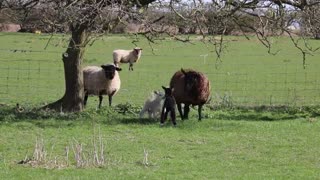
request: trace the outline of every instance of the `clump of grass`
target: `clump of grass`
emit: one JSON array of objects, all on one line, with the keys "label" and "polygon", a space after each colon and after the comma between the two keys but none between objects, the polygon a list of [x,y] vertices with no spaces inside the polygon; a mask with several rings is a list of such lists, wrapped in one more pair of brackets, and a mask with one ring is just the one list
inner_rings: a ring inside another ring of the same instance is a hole
[{"label": "clump of grass", "polygon": [[148,151],[144,148],[144,152],[143,165],[148,166],[149,165],[148,156],[149,155]]},{"label": "clump of grass", "polygon": [[134,104],[132,104],[128,102],[127,102],[123,104],[118,104],[115,108],[116,111],[122,114],[131,114],[136,115],[140,112],[141,108],[141,106],[138,106]]},{"label": "clump of grass", "polygon": [[[18,164],[25,164],[35,168],[59,169],[76,166],[74,167],[78,168],[101,167],[107,166],[105,151],[105,147],[100,131],[98,137],[93,137],[91,142],[86,145],[73,138],[73,141],[66,146],[64,152],[66,153],[63,155],[52,155],[53,147],[52,148],[52,152],[50,153],[46,150],[44,140],[42,139],[37,139],[34,148],[32,157],[30,158],[26,155],[24,159],[18,162]],[[70,158],[70,150],[73,154],[73,158]]]},{"label": "clump of grass", "polygon": [[104,144],[102,140],[101,134],[99,133],[97,140],[94,138],[92,139],[91,146],[87,146],[87,149],[85,149],[85,146],[81,143],[74,139],[74,141],[71,145],[73,151],[75,163],[77,168],[94,167],[102,167],[106,165],[106,160],[104,148]]},{"label": "clump of grass", "polygon": [[64,168],[68,166],[68,162],[64,160],[57,156],[53,157],[51,156],[52,154],[49,155],[49,158],[48,156],[48,152],[45,147],[44,140],[42,139],[38,139],[37,137],[35,144],[33,152],[33,156],[30,158],[26,155],[24,159],[24,160],[19,161],[18,164],[25,164],[29,165],[34,168],[41,167],[48,169],[59,169]]},{"label": "clump of grass", "polygon": [[223,95],[217,94],[216,97],[216,102],[212,105],[215,106],[222,108],[230,108],[234,107],[234,102],[232,96],[232,94],[230,93],[226,93]]}]

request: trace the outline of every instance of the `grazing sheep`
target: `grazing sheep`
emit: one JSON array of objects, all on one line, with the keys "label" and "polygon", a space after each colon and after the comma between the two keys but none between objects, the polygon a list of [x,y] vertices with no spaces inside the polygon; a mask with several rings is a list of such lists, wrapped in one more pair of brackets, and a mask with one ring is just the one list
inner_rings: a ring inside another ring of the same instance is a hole
[{"label": "grazing sheep", "polygon": [[120,49],[116,50],[113,51],[113,56],[114,64],[118,67],[119,67],[119,63],[129,63],[129,71],[132,70],[133,72],[133,63],[137,62],[140,58],[142,51],[142,49],[138,47],[137,47],[132,50],[124,50]]},{"label": "grazing sheep", "polygon": [[156,91],[154,91],[148,98],[145,102],[144,106],[139,114],[140,118],[142,118],[146,111],[147,113],[148,111],[149,118],[156,118],[160,117],[161,110],[163,102],[164,96],[164,94],[160,92]]},{"label": "grazing sheep", "polygon": [[[173,95],[177,104],[178,110],[182,119],[188,119],[188,114],[190,110],[189,106],[192,105],[198,105],[198,113],[199,117],[198,120],[200,121],[202,117],[201,113],[203,105],[208,101],[210,94],[210,82],[206,76],[202,73],[194,70],[188,69],[190,70],[185,70],[181,69],[181,70],[176,72],[171,79],[170,84],[170,88],[174,88]],[[184,105],[184,114],[182,113],[181,104],[182,102]]]},{"label": "grazing sheep", "polygon": [[88,95],[98,95],[99,97],[99,107],[100,109],[101,105],[103,99],[103,95],[108,95],[109,97],[109,106],[111,106],[112,102],[112,96],[113,96],[119,91],[121,83],[119,75],[117,71],[121,71],[121,68],[115,66],[115,65],[111,64],[107,64],[105,65],[101,65],[101,67],[93,66],[88,66],[83,69],[84,85],[84,90],[85,94],[84,101],[84,106],[86,105],[88,97]]},{"label": "grazing sheep", "polygon": [[167,88],[163,86],[162,87],[165,92],[165,98],[162,110],[161,117],[160,125],[162,126],[167,118],[168,113],[170,112],[170,114],[171,120],[174,126],[176,126],[176,118],[175,109],[176,103],[175,99],[172,94],[172,88]]}]

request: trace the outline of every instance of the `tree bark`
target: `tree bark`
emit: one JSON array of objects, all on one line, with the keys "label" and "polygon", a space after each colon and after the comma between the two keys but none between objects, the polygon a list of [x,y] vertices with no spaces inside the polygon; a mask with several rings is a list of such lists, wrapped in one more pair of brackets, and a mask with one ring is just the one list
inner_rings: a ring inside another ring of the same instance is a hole
[{"label": "tree bark", "polygon": [[65,93],[63,97],[57,101],[50,104],[43,108],[47,108],[59,111],[68,112],[79,112],[83,110],[83,100],[84,96],[83,81],[83,75],[81,66],[83,57],[85,50],[85,44],[88,37],[86,30],[86,26],[82,25],[77,25],[79,26],[72,27],[72,36],[70,40],[68,48],[64,54],[62,55],[62,59],[64,64],[65,80]]}]

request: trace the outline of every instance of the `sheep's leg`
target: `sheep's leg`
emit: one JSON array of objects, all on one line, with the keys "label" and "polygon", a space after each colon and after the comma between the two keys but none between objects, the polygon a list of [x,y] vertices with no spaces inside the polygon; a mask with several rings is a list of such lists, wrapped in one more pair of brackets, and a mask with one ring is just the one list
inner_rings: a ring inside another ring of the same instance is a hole
[{"label": "sheep's leg", "polygon": [[112,102],[112,95],[107,96],[109,97],[109,106],[111,106]]},{"label": "sheep's leg", "polygon": [[103,100],[103,96],[101,95],[99,95],[99,106],[97,107],[101,108],[102,100]]},{"label": "sheep's leg", "polygon": [[162,126],[164,124],[165,120],[165,107],[163,107],[162,110],[161,114],[160,125]]},{"label": "sheep's leg", "polygon": [[202,117],[201,111],[202,113],[202,106],[204,105],[198,105],[198,117],[199,115],[198,120],[201,121]]},{"label": "sheep's leg", "polygon": [[129,68],[129,72],[130,70],[133,71],[133,64],[130,63]]},{"label": "sheep's leg", "polygon": [[166,120],[168,116],[169,111],[167,109],[164,114],[164,120]]},{"label": "sheep's leg", "polygon": [[84,108],[86,106],[88,97],[88,93],[86,91],[84,99]]},{"label": "sheep's leg", "polygon": [[139,114],[139,117],[142,118],[145,112],[145,108],[143,108]]},{"label": "sheep's leg", "polygon": [[177,103],[177,106],[181,119],[184,120],[184,117],[182,112],[181,103]]},{"label": "sheep's leg", "polygon": [[148,118],[151,119],[152,117],[152,112],[149,108],[148,110]]},{"label": "sheep's leg", "polygon": [[171,110],[170,114],[173,125],[176,126],[176,118],[175,109],[171,109]]},{"label": "sheep's leg", "polygon": [[108,94],[109,98],[109,106],[113,105],[112,104],[112,98],[114,94],[116,91],[113,91],[109,96]]},{"label": "sheep's leg", "polygon": [[189,108],[190,104],[185,104],[184,109],[184,118],[187,119],[188,119],[188,115],[190,110],[190,106]]}]

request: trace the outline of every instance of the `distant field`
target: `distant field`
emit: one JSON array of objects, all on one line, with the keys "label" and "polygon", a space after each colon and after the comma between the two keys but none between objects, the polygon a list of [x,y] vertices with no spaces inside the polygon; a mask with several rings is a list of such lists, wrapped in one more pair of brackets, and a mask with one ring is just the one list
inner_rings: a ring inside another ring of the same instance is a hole
[{"label": "distant field", "polygon": [[[122,86],[121,90],[115,98],[115,103],[122,103],[129,102],[141,105],[148,94],[154,90],[161,89],[161,85],[167,85],[173,73],[181,68],[193,68],[204,72],[209,76],[212,86],[213,103],[222,103],[226,102],[238,105],[285,105],[294,106],[319,104],[320,100],[320,60],[320,51],[313,56],[307,56],[307,68],[303,69],[301,55],[293,46],[288,38],[273,38],[274,45],[273,52],[280,51],[276,56],[269,55],[264,47],[254,37],[249,41],[242,37],[227,37],[227,48],[222,58],[222,62],[217,62],[212,45],[204,44],[194,36],[191,44],[166,40],[150,45],[145,39],[141,39],[135,44],[143,48],[143,54],[139,63],[135,64],[135,72],[128,72],[128,65],[122,65],[123,70],[121,74]],[[44,34],[40,35],[30,34],[0,33],[0,103],[14,104],[18,102],[28,104],[39,104],[51,102],[61,97],[64,91],[64,81],[61,54],[66,50],[67,37],[60,35],[51,36]],[[117,48],[130,49],[135,46],[131,41],[135,40],[128,36],[112,35],[98,40],[88,48],[83,65],[99,65],[112,61],[112,51]],[[97,103],[92,101],[98,98],[89,98],[89,104],[95,107]],[[316,45],[317,41],[310,40],[311,44]]]},{"label": "distant field", "polygon": [[[122,65],[123,70],[120,75],[122,83],[121,91],[114,98],[114,107],[108,107],[106,97],[103,108],[96,110],[98,97],[91,97],[88,101],[89,105],[83,112],[75,113],[36,111],[35,107],[56,100],[62,96],[64,91],[64,81],[61,55],[65,50],[66,39],[61,35],[54,35],[46,48],[50,35],[45,35],[0,33],[0,179],[140,179],[320,179],[320,128],[319,53],[307,58],[307,68],[303,69],[301,56],[293,47],[287,38],[274,39],[276,50],[281,50],[277,56],[269,55],[259,42],[253,38],[250,42],[242,37],[228,37],[228,48],[223,56],[222,63],[217,63],[211,46],[207,46],[194,38],[193,44],[187,44],[166,40],[153,45],[154,55],[146,40],[141,40],[136,44],[144,49],[140,62],[134,65],[134,72],[128,72],[128,65]],[[164,127],[160,127],[158,121],[144,118],[140,119],[138,114],[145,99],[152,90],[161,90],[161,85],[168,85],[171,75],[181,68],[192,68],[205,72],[212,83],[212,98],[211,105],[219,105],[224,108],[206,106],[203,113],[204,119],[198,123],[196,110],[192,108],[189,120],[183,121],[178,117],[176,129],[168,120]],[[112,61],[112,49],[135,47],[129,37],[117,35],[104,37],[88,48],[83,65],[99,65]],[[21,112],[16,112],[15,103],[20,103],[25,109]],[[99,158],[100,165],[91,164]],[[244,105],[241,109],[233,105]],[[208,53],[207,59],[202,57]]]},{"label": "distant field", "polygon": [[[212,85],[213,102],[218,103],[224,101],[234,104],[243,105],[311,105],[318,104],[320,100],[320,71],[319,52],[313,56],[307,56],[307,68],[303,70],[302,57],[287,38],[274,39],[274,52],[279,51],[276,56],[269,55],[264,47],[254,38],[249,41],[241,37],[227,37],[227,48],[222,58],[222,62],[216,62],[216,56],[212,52],[213,46],[201,42],[194,37],[194,41],[190,44],[165,40],[151,46],[143,38],[135,44],[143,48],[143,54],[139,63],[135,64],[135,72],[128,72],[128,65],[122,65],[123,71],[121,72],[122,88],[118,95],[114,98],[116,103],[132,102],[140,105],[147,95],[154,90],[160,89],[161,85],[167,85],[173,73],[181,68],[193,68],[204,72],[208,75]],[[53,101],[61,97],[64,91],[64,81],[61,54],[66,50],[67,37],[60,35],[55,35],[51,39],[50,35],[20,34],[12,34],[0,33],[0,64],[0,103],[22,103],[39,104]],[[100,39],[87,49],[83,65],[99,65],[112,61],[112,51],[117,48],[130,49],[135,46],[131,37],[119,35],[115,36],[108,36]],[[316,44],[316,41],[310,41],[311,44]]]}]

